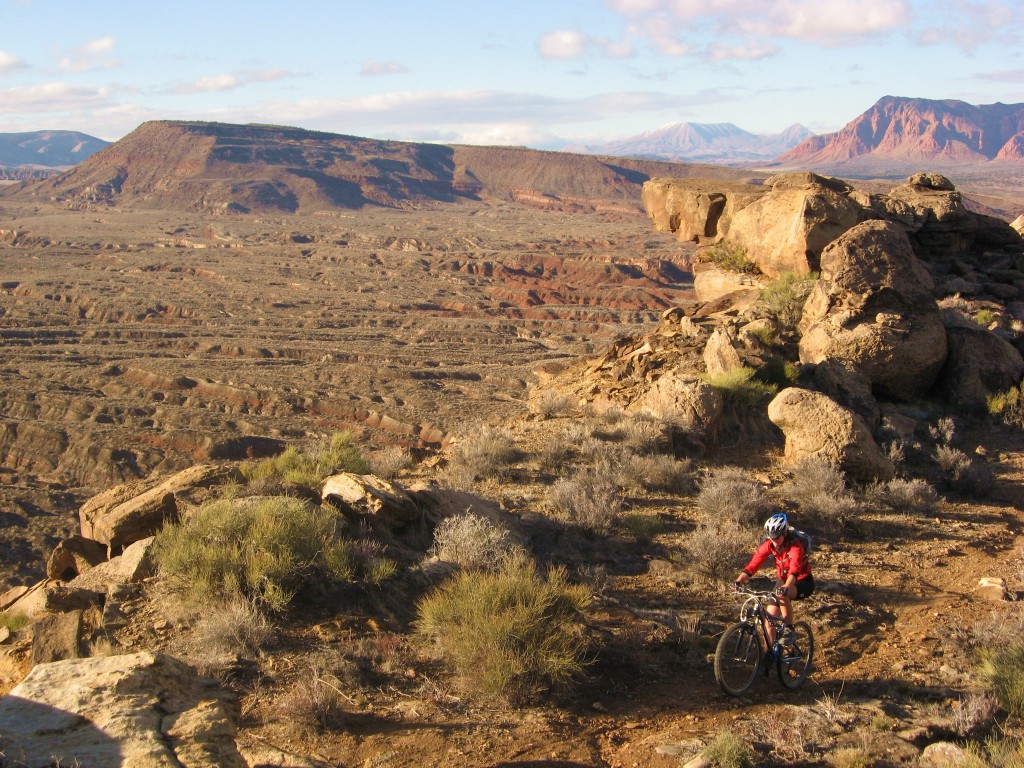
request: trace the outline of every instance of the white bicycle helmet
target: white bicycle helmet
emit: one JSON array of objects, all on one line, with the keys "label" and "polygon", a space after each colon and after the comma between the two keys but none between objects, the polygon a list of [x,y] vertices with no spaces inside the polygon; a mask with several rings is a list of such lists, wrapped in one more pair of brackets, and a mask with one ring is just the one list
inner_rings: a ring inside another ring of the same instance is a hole
[{"label": "white bicycle helmet", "polygon": [[789,531],[788,516],[784,513],[779,513],[772,516],[765,522],[764,527],[765,535],[770,538],[775,538],[785,534]]}]

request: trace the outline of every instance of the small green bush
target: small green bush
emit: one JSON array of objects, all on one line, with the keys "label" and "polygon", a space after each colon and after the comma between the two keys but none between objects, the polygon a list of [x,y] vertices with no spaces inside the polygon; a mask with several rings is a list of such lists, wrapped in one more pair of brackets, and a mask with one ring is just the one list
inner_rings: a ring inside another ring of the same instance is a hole
[{"label": "small green bush", "polygon": [[994,481],[991,471],[988,467],[973,460],[965,453],[959,449],[944,445],[936,447],[935,456],[936,460],[945,475],[946,481],[952,489],[976,496],[985,496],[990,492]]},{"label": "small green bush", "polygon": [[336,516],[328,510],[289,497],[256,497],[250,499],[214,501],[203,506],[187,520],[166,526],[157,536],[153,546],[155,562],[168,583],[187,602],[198,606],[217,600],[227,601],[240,600],[274,611],[283,610],[304,584],[325,578],[344,579],[350,574],[337,568],[338,554],[348,545],[335,537]]},{"label": "small green bush", "polygon": [[570,683],[583,670],[585,643],[580,631],[580,620],[592,597],[586,588],[568,584],[564,570],[553,570],[543,575],[525,558],[509,559],[498,572],[463,571],[418,603],[417,633],[435,642],[441,654],[453,667],[462,688],[469,693],[502,700],[515,704],[529,701],[545,690]]},{"label": "small green bush", "polygon": [[641,542],[649,542],[662,528],[661,522],[657,516],[646,514],[634,513],[623,516],[623,523],[625,527],[634,538]]},{"label": "small green bush", "polygon": [[746,248],[739,244],[724,240],[707,250],[706,254],[709,260],[720,268],[741,273],[753,274],[759,271],[755,263],[748,258]]},{"label": "small green bush", "polygon": [[1024,430],[1024,383],[1015,387],[1011,387],[1004,392],[993,395],[987,398],[988,411],[991,415],[1000,417],[1005,424]]},{"label": "small green bush", "polygon": [[932,486],[922,479],[906,479],[896,478],[887,482],[872,483],[864,491],[864,502],[876,509],[885,509],[908,515],[923,515],[930,514],[938,504],[939,498]]},{"label": "small green bush", "polygon": [[358,448],[352,445],[352,433],[340,432],[319,443],[306,453],[291,445],[278,456],[257,461],[244,463],[240,470],[250,483],[262,482],[266,484],[285,483],[298,485],[317,490],[325,478],[334,474],[345,472],[364,474],[369,472],[369,464]]},{"label": "small green bush", "polygon": [[974,317],[975,322],[979,325],[985,328],[989,328],[991,325],[999,320],[999,315],[991,309],[980,309]]},{"label": "small green bush", "polygon": [[794,328],[800,320],[804,304],[819,276],[818,273],[799,275],[793,272],[783,272],[763,289],[759,298],[759,302],[769,315],[775,318],[783,328]]},{"label": "small green bush", "polygon": [[981,670],[982,676],[988,687],[995,695],[1001,706],[1010,714],[1018,717],[1024,714],[1024,640],[1014,638],[1000,645],[983,648],[981,652]]},{"label": "small green bush", "polygon": [[720,392],[725,399],[739,405],[751,407],[763,405],[777,393],[777,387],[756,378],[756,370],[746,366],[741,366],[716,375],[705,375],[703,379],[707,385]]},{"label": "small green bush", "polygon": [[29,622],[29,618],[26,614],[19,612],[4,611],[0,613],[0,627],[4,627],[14,632],[26,626]]},{"label": "small green bush", "polygon": [[745,738],[732,730],[721,730],[705,748],[702,755],[714,768],[752,768],[756,763],[756,756],[753,749]]},{"label": "small green bush", "polygon": [[453,486],[470,490],[477,481],[502,476],[510,466],[522,458],[523,454],[516,446],[511,436],[505,431],[489,427],[485,427],[478,432],[463,438],[454,444],[450,452],[447,472],[449,481]]}]

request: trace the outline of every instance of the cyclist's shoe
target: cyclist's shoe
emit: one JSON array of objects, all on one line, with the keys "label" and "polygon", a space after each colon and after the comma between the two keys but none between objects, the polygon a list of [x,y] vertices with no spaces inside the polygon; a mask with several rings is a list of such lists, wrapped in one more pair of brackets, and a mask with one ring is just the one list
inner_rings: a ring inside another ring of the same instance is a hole
[{"label": "cyclist's shoe", "polygon": [[778,641],[779,645],[786,647],[791,647],[794,642],[795,633],[791,626],[786,626],[780,635]]}]

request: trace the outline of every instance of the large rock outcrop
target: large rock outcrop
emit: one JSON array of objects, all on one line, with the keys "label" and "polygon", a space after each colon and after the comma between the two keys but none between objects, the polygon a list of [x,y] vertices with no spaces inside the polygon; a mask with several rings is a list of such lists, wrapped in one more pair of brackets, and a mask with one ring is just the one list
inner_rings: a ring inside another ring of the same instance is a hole
[{"label": "large rock outcrop", "polygon": [[0,698],[0,750],[23,768],[49,768],[54,765],[127,766],[134,768],[209,768],[247,768],[234,742],[236,727],[233,701],[214,681],[199,679],[190,667],[164,654],[140,653],[128,655],[69,660],[38,665],[9,695]]},{"label": "large rock outcrop", "polygon": [[1024,360],[1018,350],[1007,341],[987,330],[968,321],[947,328],[949,351],[947,362],[939,376],[938,389],[948,403],[965,411],[986,412],[988,398],[1019,384],[1024,376]]},{"label": "large rock outcrop", "polygon": [[807,457],[824,459],[839,466],[850,478],[863,482],[892,479],[894,472],[893,464],[881,451],[866,424],[860,416],[820,393],[792,387],[781,391],[768,405],[768,418],[786,434],[784,461],[793,465]]},{"label": "large rock outcrop", "polygon": [[832,358],[852,362],[867,377],[876,391],[904,400],[922,396],[930,390],[947,356],[946,332],[933,296],[933,281],[915,255],[901,226],[885,221],[867,221],[856,226],[827,247],[821,257],[821,277],[806,302],[800,324],[800,360],[805,363],[819,363]]}]

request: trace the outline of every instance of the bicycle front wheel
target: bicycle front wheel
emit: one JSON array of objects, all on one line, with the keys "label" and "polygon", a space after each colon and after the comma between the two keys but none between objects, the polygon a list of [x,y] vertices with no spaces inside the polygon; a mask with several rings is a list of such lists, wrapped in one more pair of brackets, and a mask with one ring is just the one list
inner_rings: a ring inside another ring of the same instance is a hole
[{"label": "bicycle front wheel", "polygon": [[809,625],[805,622],[798,622],[793,625],[792,632],[792,644],[780,646],[780,654],[777,667],[779,678],[783,686],[790,689],[795,689],[803,683],[808,675],[813,660],[814,648],[813,634]]},{"label": "bicycle front wheel", "polygon": [[752,687],[761,668],[764,652],[755,626],[747,623],[736,623],[725,631],[719,641],[714,658],[714,669],[716,678],[723,691],[732,696],[742,696]]}]

